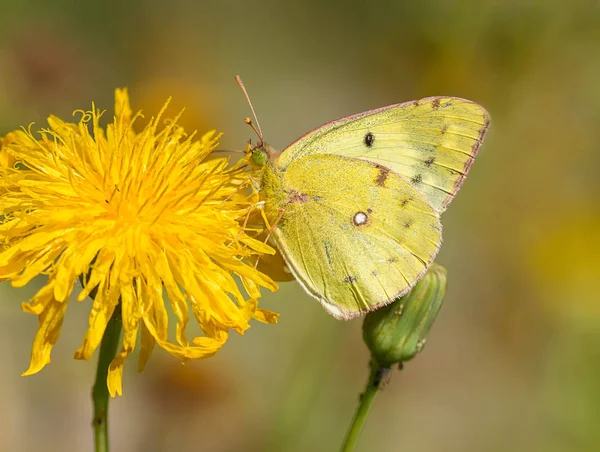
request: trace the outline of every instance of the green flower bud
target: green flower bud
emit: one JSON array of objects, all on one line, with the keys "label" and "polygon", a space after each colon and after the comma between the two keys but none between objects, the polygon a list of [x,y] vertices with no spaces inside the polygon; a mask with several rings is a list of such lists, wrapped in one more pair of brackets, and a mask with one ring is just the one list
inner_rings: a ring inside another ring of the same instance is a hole
[{"label": "green flower bud", "polygon": [[411,359],[423,349],[429,331],[441,307],[446,288],[446,269],[434,263],[430,267],[426,274],[409,293],[397,299],[392,303],[366,315],[363,325],[363,338],[373,357],[380,367],[390,367],[396,363],[401,363]]}]

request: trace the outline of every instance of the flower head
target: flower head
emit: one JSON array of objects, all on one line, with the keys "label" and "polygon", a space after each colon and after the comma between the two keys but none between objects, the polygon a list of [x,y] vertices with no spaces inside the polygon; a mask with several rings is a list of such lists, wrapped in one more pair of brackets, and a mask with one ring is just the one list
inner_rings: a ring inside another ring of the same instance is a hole
[{"label": "flower head", "polygon": [[[108,384],[111,395],[121,394],[123,361],[133,351],[139,334],[141,346],[138,368],[142,369],[155,344],[183,360],[210,357],[226,342],[230,328],[243,334],[252,318],[269,323],[276,322],[277,314],[257,308],[260,286],[276,291],[277,285],[248,261],[254,256],[274,252],[270,247],[247,235],[242,223],[257,198],[244,189],[250,180],[240,164],[229,168],[226,158],[207,159],[220,137],[211,131],[197,140],[194,133],[188,137],[175,121],[161,121],[165,108],[138,134],[132,126],[141,115],[133,115],[126,90],[115,90],[115,119],[105,130],[98,124],[103,113],[92,106],[92,111],[78,111],[82,118],[76,123],[67,123],[54,116],[48,118],[49,128],[41,130],[38,135],[24,130],[13,132],[0,141],[0,280],[11,280],[14,287],[22,287],[39,274],[47,275],[47,283],[22,309],[39,316],[39,328],[33,343],[30,366],[25,375],[36,373],[50,361],[51,350],[58,338],[69,299],[79,278],[83,283],[75,289],[77,302],[93,296],[88,329],[75,358],[89,360],[100,343],[108,321],[119,304],[122,313],[123,335],[121,350],[110,365]],[[191,312],[205,334],[189,341],[185,333]],[[168,338],[168,306],[177,319],[174,342]],[[240,280],[248,296],[243,296],[234,276]]]}]

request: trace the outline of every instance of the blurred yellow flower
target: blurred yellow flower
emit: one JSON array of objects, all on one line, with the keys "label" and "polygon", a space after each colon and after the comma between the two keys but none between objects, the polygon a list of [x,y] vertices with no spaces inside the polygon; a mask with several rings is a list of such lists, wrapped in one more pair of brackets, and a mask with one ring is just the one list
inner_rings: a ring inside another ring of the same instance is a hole
[{"label": "blurred yellow flower", "polygon": [[584,203],[573,202],[568,210],[563,209],[564,214],[537,232],[535,237],[524,250],[526,254],[524,260],[539,298],[545,308],[558,320],[562,322],[568,321],[574,326],[596,330],[600,321],[600,305],[598,293],[598,270],[600,266],[600,212]]},{"label": "blurred yellow flower", "polygon": [[[0,178],[2,185],[0,200],[0,280],[11,280],[14,287],[22,287],[39,274],[47,274],[48,282],[22,309],[39,316],[39,328],[33,343],[30,366],[24,375],[36,373],[49,363],[51,350],[58,338],[69,299],[79,276],[83,283],[76,299],[83,302],[91,293],[94,298],[89,318],[89,328],[74,358],[89,360],[100,343],[108,321],[119,303],[122,313],[123,335],[121,350],[110,365],[107,384],[111,395],[122,394],[123,361],[133,351],[139,334],[141,346],[138,366],[141,371],[156,344],[182,360],[205,358],[213,355],[227,340],[229,328],[243,334],[252,318],[268,323],[277,322],[277,314],[257,308],[260,286],[276,291],[278,285],[248,262],[250,257],[275,251],[247,234],[241,225],[257,196],[242,189],[250,181],[241,164],[229,167],[226,158],[206,160],[220,137],[211,131],[198,139],[186,135],[176,120],[160,122],[168,103],[140,133],[133,131],[133,124],[140,114],[133,116],[126,90],[117,89],[115,95],[115,118],[106,131],[98,125],[102,113],[92,105],[92,111],[76,111],[82,116],[78,123],[67,123],[54,116],[48,118],[49,128],[41,130],[37,138],[29,131],[15,131],[0,141]],[[204,333],[190,342],[185,335],[190,309]],[[175,342],[168,339],[167,303],[177,319]],[[243,296],[233,276],[237,274],[248,296]]]}]

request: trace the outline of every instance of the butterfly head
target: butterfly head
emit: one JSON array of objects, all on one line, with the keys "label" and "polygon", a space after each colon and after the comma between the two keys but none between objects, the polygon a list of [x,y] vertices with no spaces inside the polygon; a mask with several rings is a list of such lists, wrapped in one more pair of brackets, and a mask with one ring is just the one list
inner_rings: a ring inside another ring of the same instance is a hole
[{"label": "butterfly head", "polygon": [[255,168],[261,168],[267,165],[269,161],[270,161],[279,154],[269,146],[260,141],[260,142],[253,146],[249,143],[248,143],[246,152],[249,158],[251,165]]},{"label": "butterfly head", "polygon": [[269,159],[268,150],[263,146],[255,147],[255,148],[251,150],[250,159],[252,166],[260,168],[266,165]]}]

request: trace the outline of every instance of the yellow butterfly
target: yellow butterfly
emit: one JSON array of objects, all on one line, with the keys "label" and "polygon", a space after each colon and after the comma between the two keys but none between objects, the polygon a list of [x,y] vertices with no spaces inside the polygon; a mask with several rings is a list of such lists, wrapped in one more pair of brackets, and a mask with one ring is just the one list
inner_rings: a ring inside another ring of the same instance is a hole
[{"label": "yellow butterfly", "polygon": [[259,127],[259,143],[247,151],[264,204],[263,214],[279,249],[290,270],[306,292],[320,301],[327,311],[337,318],[349,319],[378,308],[407,293],[424,274],[436,255],[442,242],[440,216],[462,185],[485,136],[489,123],[488,114],[482,107],[470,101],[454,97],[430,97],[421,100],[392,105],[330,122],[306,134],[279,154],[264,145]]}]

